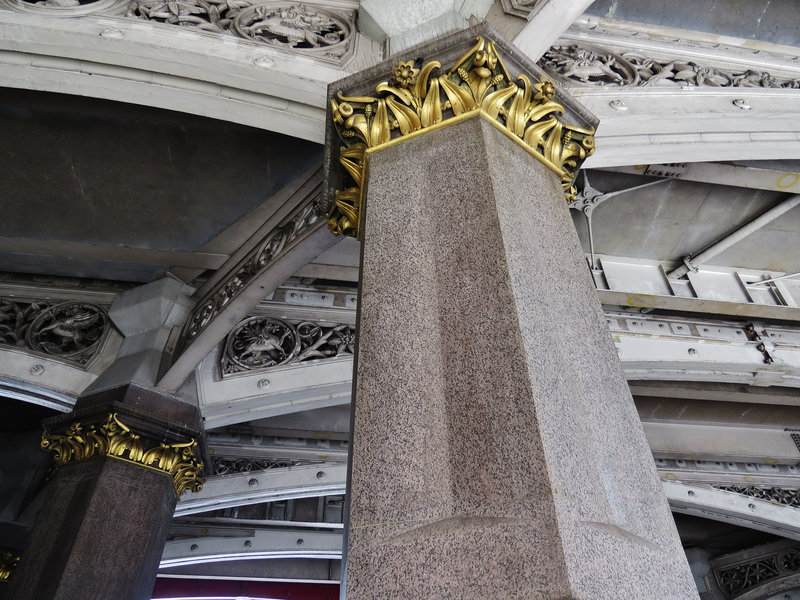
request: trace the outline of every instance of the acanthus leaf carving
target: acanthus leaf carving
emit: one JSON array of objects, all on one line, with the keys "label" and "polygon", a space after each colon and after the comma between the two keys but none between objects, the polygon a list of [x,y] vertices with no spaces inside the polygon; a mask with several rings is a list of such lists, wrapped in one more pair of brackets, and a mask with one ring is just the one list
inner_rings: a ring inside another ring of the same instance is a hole
[{"label": "acanthus leaf carving", "polygon": [[128,7],[126,16],[206,31],[228,34],[275,47],[313,56],[324,61],[340,63],[350,51],[354,34],[352,15],[339,13],[297,2],[270,2],[246,0],[137,0]]}]

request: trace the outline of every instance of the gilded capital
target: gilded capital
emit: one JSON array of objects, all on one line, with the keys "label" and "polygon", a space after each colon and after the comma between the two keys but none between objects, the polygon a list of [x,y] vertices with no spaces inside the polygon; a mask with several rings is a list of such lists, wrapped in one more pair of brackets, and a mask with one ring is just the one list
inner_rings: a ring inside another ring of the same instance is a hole
[{"label": "gilded capital", "polygon": [[96,456],[105,456],[130,463],[159,472],[171,477],[179,498],[185,490],[200,491],[205,480],[201,475],[204,465],[197,455],[197,441],[193,439],[171,444],[153,441],[134,432],[121,419],[117,413],[109,413],[104,422],[87,424],[75,421],[61,434],[43,433],[41,447],[54,453],[56,465],[62,465],[75,461],[81,461]]},{"label": "gilded capital", "polygon": [[20,555],[7,551],[2,551],[0,554],[0,582],[5,582],[10,579],[20,559]]},{"label": "gilded capital", "polygon": [[579,167],[594,150],[594,127],[585,122],[581,125],[564,122],[565,108],[556,98],[556,86],[547,79],[523,73],[512,76],[505,64],[497,43],[479,35],[471,49],[445,68],[439,60],[413,60],[399,61],[385,72],[386,80],[376,85],[371,95],[348,95],[340,91],[330,101],[331,122],[339,143],[338,162],[343,171],[341,188],[333,191],[333,201],[328,214],[329,228],[334,234],[361,238],[361,214],[368,162],[371,153],[442,127],[474,117],[484,118],[529,152],[548,168],[558,174],[568,203],[574,201],[576,192],[572,184]]}]

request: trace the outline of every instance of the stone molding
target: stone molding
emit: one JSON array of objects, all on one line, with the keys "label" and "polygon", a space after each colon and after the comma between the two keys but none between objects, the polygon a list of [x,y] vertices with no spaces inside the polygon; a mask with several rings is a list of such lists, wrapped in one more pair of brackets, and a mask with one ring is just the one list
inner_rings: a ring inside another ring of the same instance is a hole
[{"label": "stone molding", "polygon": [[280,2],[261,0],[243,0],[231,3],[218,0],[11,0],[0,0],[0,7],[34,15],[62,17],[101,16],[113,16],[227,36],[232,36],[281,51],[311,57],[320,62],[341,65],[352,57],[357,34],[355,22],[357,2]]},{"label": "stone molding", "polygon": [[[584,15],[565,31],[540,63],[549,73],[554,67],[546,65],[566,49],[573,47],[584,51],[582,57],[574,57],[575,51],[567,52],[568,56],[559,58],[569,70],[577,62],[583,61],[582,69],[587,73],[589,81],[582,81],[579,73],[572,73],[569,85],[644,86],[660,85],[763,88],[775,89],[782,88],[796,89],[798,85],[791,82],[800,80],[800,51],[793,47],[715,35],[713,41],[703,37],[700,32]],[[615,71],[622,79],[618,79],[595,64],[598,55],[611,60],[610,70]],[[640,73],[638,81],[631,69]],[[603,75],[611,80],[603,80]]]}]

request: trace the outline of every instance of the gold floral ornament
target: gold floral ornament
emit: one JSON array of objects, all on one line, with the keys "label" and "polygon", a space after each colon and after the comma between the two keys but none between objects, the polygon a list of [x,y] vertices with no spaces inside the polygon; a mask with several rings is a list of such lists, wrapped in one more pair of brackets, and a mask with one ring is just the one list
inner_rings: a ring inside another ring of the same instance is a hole
[{"label": "gold floral ornament", "polygon": [[0,581],[8,581],[11,577],[20,560],[20,556],[8,551],[0,552]]},{"label": "gold floral ornament", "polygon": [[346,173],[346,188],[334,192],[334,202],[328,214],[329,228],[334,234],[361,238],[360,223],[363,191],[369,153],[380,149],[396,139],[414,137],[426,129],[451,119],[455,121],[481,115],[518,142],[559,175],[568,202],[574,201],[576,192],[572,182],[580,165],[594,150],[593,130],[566,124],[559,120],[565,109],[555,101],[555,86],[547,79],[533,85],[527,76],[520,74],[514,82],[497,54],[494,42],[478,37],[477,44],[446,73],[441,74],[441,63],[432,60],[417,70],[411,62],[401,62],[392,69],[393,80],[376,85],[376,96],[346,97],[340,92],[331,102],[333,124],[343,144],[340,150],[340,162]]},{"label": "gold floral ornament", "polygon": [[156,446],[146,449],[140,435],[134,433],[121,421],[116,413],[112,413],[99,428],[94,425],[83,426],[79,423],[73,423],[63,435],[44,433],[41,448],[54,452],[56,465],[62,465],[72,461],[81,461],[96,456],[106,456],[145,467],[169,475],[172,479],[179,498],[185,490],[200,491],[205,480],[201,475],[204,465],[195,455],[196,441],[172,444],[160,443]]}]

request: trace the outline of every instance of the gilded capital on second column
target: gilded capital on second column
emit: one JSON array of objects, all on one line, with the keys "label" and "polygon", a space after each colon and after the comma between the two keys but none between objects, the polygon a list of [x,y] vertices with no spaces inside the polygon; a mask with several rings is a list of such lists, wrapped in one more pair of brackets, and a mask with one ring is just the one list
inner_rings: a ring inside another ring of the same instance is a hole
[{"label": "gilded capital on second column", "polygon": [[61,434],[44,433],[41,443],[41,447],[54,453],[56,465],[62,465],[75,461],[81,461],[96,456],[105,456],[134,464],[171,476],[178,498],[187,490],[195,492],[200,491],[205,480],[202,475],[204,465],[196,455],[197,441],[192,439],[179,443],[168,444],[161,442],[153,442],[132,431],[121,419],[117,413],[109,413],[104,422],[85,424],[75,421]]},{"label": "gilded capital on second column", "polygon": [[498,53],[495,42],[479,36],[476,44],[445,73],[439,61],[401,61],[390,70],[391,79],[375,86],[375,96],[347,96],[340,92],[330,102],[332,122],[340,142],[339,162],[345,173],[343,189],[336,190],[328,217],[328,228],[335,234],[361,238],[361,212],[369,154],[436,129],[473,117],[484,118],[533,155],[543,164],[559,175],[568,203],[575,200],[574,177],[583,161],[594,152],[594,128],[563,123],[564,106],[555,101],[556,89],[552,82],[543,78],[534,84],[530,75],[520,74],[513,80]]}]

